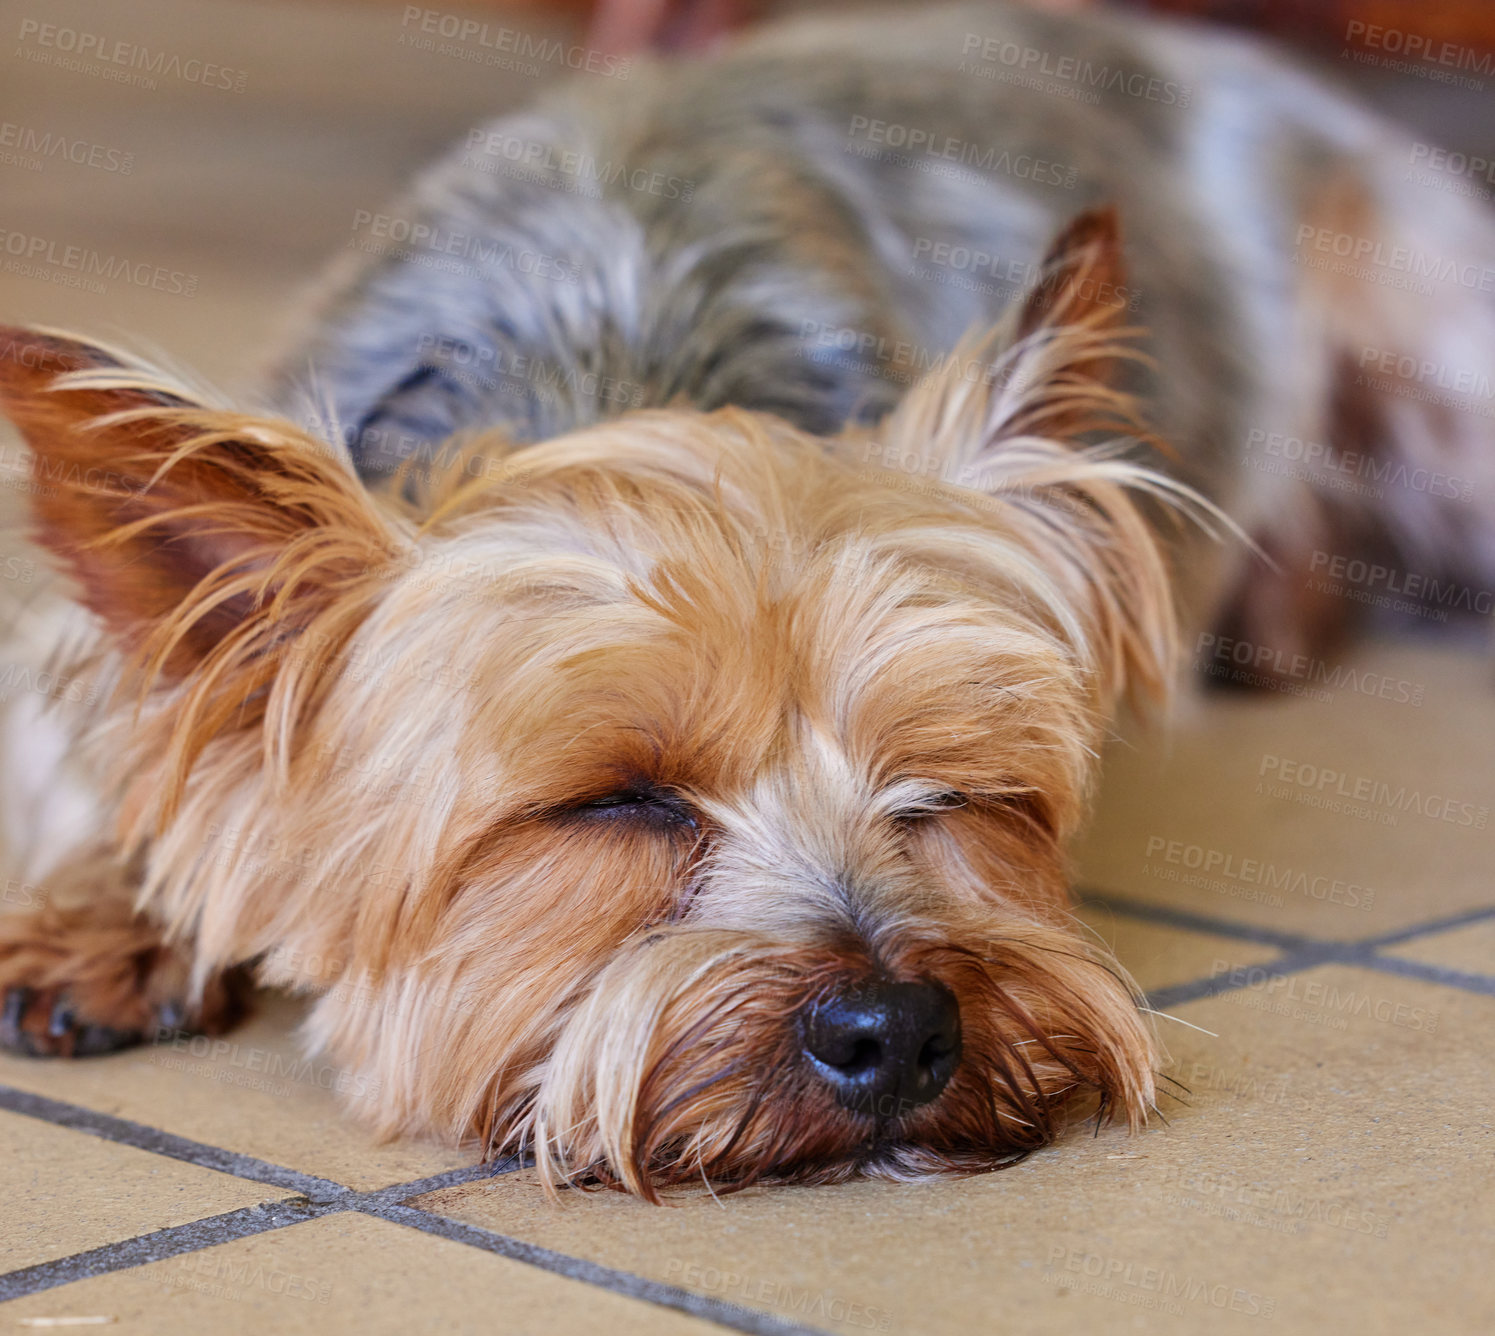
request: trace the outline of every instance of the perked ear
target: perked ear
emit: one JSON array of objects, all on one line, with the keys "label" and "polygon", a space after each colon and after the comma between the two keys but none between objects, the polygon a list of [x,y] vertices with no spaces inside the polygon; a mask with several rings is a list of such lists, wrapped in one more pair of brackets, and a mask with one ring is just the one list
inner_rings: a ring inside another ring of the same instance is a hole
[{"label": "perked ear", "polygon": [[1186,488],[1125,456],[1127,448],[1143,441],[1162,448],[1143,423],[1137,399],[1114,383],[1125,363],[1145,360],[1134,345],[1142,331],[1124,323],[1129,302],[1117,216],[1108,208],[1081,213],[1053,241],[1037,280],[995,329],[967,341],[915,386],[878,430],[884,454],[906,470],[916,462],[919,476],[977,490],[1000,502],[1009,523],[1017,523],[1045,570],[1065,585],[1084,630],[1068,632],[1108,700],[1125,687],[1160,695],[1171,676],[1176,639],[1170,577],[1158,535],[1138,504],[1139,493],[1192,514],[1216,513]]},{"label": "perked ear", "polygon": [[1073,444],[1096,431],[1147,438],[1135,400],[1113,385],[1124,362],[1142,360],[1134,342],[1142,331],[1123,322],[1130,303],[1116,211],[1106,208],[1081,213],[1055,237],[1030,289],[1013,303],[998,326],[967,338],[911,390],[878,433],[886,441],[918,456],[927,466],[924,474],[987,491],[998,482],[1004,445],[1021,440],[1043,439]]},{"label": "perked ear", "polygon": [[[396,549],[397,537],[342,458],[292,425],[206,407],[187,392],[124,355],[56,333],[0,327],[0,412],[13,421],[32,450],[31,507],[36,539],[57,556],[78,585],[81,601],[100,617],[122,648],[139,654],[153,672],[179,679],[231,642],[262,657],[269,645],[282,642],[353,582],[384,565]],[[252,651],[245,631],[253,621],[262,628]]]}]

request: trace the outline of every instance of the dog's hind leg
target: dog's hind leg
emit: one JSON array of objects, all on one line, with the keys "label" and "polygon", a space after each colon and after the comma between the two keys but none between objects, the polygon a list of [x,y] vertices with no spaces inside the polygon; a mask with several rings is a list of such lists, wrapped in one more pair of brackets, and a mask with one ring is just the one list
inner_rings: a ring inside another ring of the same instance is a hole
[{"label": "dog's hind leg", "polygon": [[1402,133],[1340,107],[1340,143],[1305,139],[1287,194],[1295,208],[1278,223],[1276,246],[1286,261],[1259,286],[1292,298],[1278,333],[1272,410],[1251,421],[1241,458],[1248,483],[1240,518],[1275,564],[1253,563],[1241,574],[1216,623],[1223,635],[1262,648],[1268,661],[1329,659],[1348,628],[1370,609],[1398,606],[1439,623],[1467,612],[1488,618],[1495,592],[1495,217],[1475,203],[1408,177],[1414,153]]},{"label": "dog's hind leg", "polygon": [[[1495,588],[1495,217],[1469,200],[1404,179],[1409,154],[1390,152],[1344,165],[1329,173],[1299,234],[1299,257],[1321,263],[1302,269],[1306,313],[1319,325],[1332,361],[1326,410],[1328,446],[1318,489],[1366,538],[1370,556],[1392,561],[1405,574],[1404,583],[1480,615],[1489,616],[1476,594]],[[1319,562],[1347,555],[1342,549]]]},{"label": "dog's hind leg", "polygon": [[49,874],[45,888],[21,884],[16,899],[36,901],[26,909],[0,915],[0,1048],[33,1056],[91,1056],[154,1040],[165,1029],[219,1034],[235,1023],[246,1011],[247,983],[237,971],[211,977],[195,999],[189,992],[191,952],[166,940],[160,926],[134,908],[137,874],[106,847],[98,847],[72,856]]}]

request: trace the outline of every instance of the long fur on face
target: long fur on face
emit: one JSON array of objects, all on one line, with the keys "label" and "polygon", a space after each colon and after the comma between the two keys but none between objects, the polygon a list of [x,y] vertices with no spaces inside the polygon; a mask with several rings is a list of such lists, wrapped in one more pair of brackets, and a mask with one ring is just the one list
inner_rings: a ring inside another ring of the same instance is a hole
[{"label": "long fur on face", "polygon": [[[1127,981],[1070,920],[1063,848],[1085,808],[1098,745],[1119,691],[1166,682],[1174,631],[1160,541],[1133,497],[1177,494],[1163,479],[1083,441],[1099,427],[1135,428],[1130,403],[1103,382],[1128,345],[1111,312],[1077,300],[1074,279],[1115,261],[1114,223],[1094,217],[1060,241],[1048,277],[1002,332],[963,348],[878,431],[825,440],[744,410],[648,412],[518,451],[482,438],[416,502],[367,496],[338,455],[287,426],[210,410],[100,349],[13,334],[0,385],[42,468],[110,462],[116,481],[38,505],[39,536],[68,566],[110,633],[118,703],[98,722],[98,747],[113,758],[117,832],[146,862],[143,903],[194,950],[197,986],[251,958],[264,981],[318,991],[307,1039],[377,1092],[357,1109],[374,1127],[533,1150],[546,1182],[604,1182],[651,1197],[673,1183],[918,1175],[990,1167],[1052,1138],[1079,1093],[1135,1125],[1153,1101],[1154,1044]],[[795,1019],[815,1001],[868,975],[940,981],[960,1003],[965,1057],[944,1095],[917,1109],[842,1110],[803,1062]],[[926,463],[915,486],[885,464],[911,455]]]}]

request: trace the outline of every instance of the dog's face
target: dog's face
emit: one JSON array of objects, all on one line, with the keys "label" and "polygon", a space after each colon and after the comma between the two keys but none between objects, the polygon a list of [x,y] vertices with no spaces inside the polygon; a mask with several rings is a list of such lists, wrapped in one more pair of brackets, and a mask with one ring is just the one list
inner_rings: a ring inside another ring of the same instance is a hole
[{"label": "dog's face", "polygon": [[[308,1024],[316,1045],[361,1076],[363,1114],[385,1131],[425,1130],[533,1151],[547,1179],[599,1180],[649,1195],[672,1183],[895,1176],[992,1166],[1053,1136],[1061,1108],[1087,1090],[1135,1122],[1151,1102],[1153,1045],[1126,984],[1068,915],[1063,846],[1080,815],[1109,709],[1125,682],[1156,683],[1166,669],[1171,623],[1163,562],[1127,489],[1146,475],[1075,451],[1071,439],[1126,405],[1099,382],[1111,315],[1049,290],[1032,297],[1003,335],[956,354],[875,433],[824,441],[752,413],[650,412],[518,451],[481,439],[419,501],[370,499],[337,457],[288,426],[194,407],[99,351],[41,335],[9,340],[7,405],[37,452],[37,523],[116,642],[145,703],[123,700],[105,733],[121,756],[121,833],[147,843],[152,904],[196,940],[201,975],[257,955],[266,981],[324,989]],[[1067,237],[1057,272],[1114,263],[1112,234]]]}]

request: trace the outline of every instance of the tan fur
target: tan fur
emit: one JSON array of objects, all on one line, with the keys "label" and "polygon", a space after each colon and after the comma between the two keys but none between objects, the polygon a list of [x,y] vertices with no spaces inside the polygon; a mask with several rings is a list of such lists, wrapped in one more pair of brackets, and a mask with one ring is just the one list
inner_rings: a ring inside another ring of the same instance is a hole
[{"label": "tan fur", "polygon": [[[1153,1103],[1154,1041],[1124,974],[1084,939],[1070,914],[1063,847],[1083,815],[1109,713],[1128,686],[1157,693],[1169,679],[1175,632],[1163,543],[1138,500],[1181,501],[1180,488],[1122,459],[1095,431],[1140,433],[1133,404],[1103,382],[1130,347],[1114,311],[1077,298],[1074,277],[1116,264],[1115,220],[1097,214],[1064,238],[1042,285],[1003,331],[972,341],[878,430],[825,441],[748,411],[651,411],[520,450],[483,437],[416,502],[364,494],[338,455],[288,425],[212,410],[103,350],[15,331],[0,340],[0,393],[39,461],[111,466],[123,481],[38,504],[39,538],[61,558],[105,628],[104,659],[120,686],[83,746],[110,766],[106,805],[120,850],[141,860],[140,909],[165,940],[190,943],[196,1004],[233,967],[257,959],[261,981],[320,993],[306,1028],[310,1046],[378,1085],[374,1127],[534,1152],[547,1184],[600,1182],[654,1198],[669,1185],[924,1174],[992,1167],[1053,1137],[1079,1094],[1135,1126]],[[872,1116],[840,1110],[799,1061],[794,1016],[815,997],[866,973],[940,980],[960,1001],[965,1058],[934,1104]],[[586,802],[645,784],[679,806],[643,821],[599,816]],[[891,449],[929,461],[917,487],[876,463]]]},{"label": "tan fur", "polygon": [[[0,915],[0,995],[21,988],[23,1005],[5,1023],[16,1028],[4,1041],[33,1054],[71,1056],[92,1041],[103,1050],[155,1038],[159,1030],[189,1024],[196,1033],[219,1033],[236,1023],[246,1010],[243,980],[233,970],[211,978],[188,1007],[191,948],[166,941],[160,925],[131,906],[138,878],[110,847],[84,849],[48,876],[48,901],[31,912]],[[109,1035],[86,1035],[89,1024],[107,1028]]]}]

